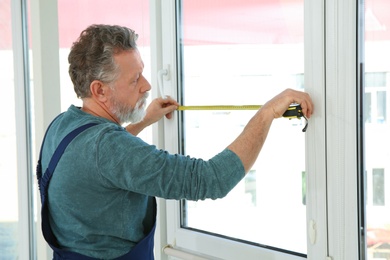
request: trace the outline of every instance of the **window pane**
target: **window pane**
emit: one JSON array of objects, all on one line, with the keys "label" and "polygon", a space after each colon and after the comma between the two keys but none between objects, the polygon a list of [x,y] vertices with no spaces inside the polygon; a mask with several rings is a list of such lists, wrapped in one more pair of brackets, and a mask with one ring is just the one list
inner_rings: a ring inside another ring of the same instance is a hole
[{"label": "window pane", "polygon": [[382,87],[386,86],[386,73],[384,72],[367,72],[365,76],[365,81],[366,87]]},{"label": "window pane", "polygon": [[380,123],[384,123],[386,120],[386,98],[387,92],[385,91],[378,91],[377,94],[377,115],[378,119],[377,122]]},{"label": "window pane", "polygon": [[373,205],[378,206],[384,206],[385,204],[385,198],[384,193],[385,195],[384,178],[384,169],[373,169],[373,174],[372,178],[373,186],[372,188],[373,192]]},{"label": "window pane", "polygon": [[2,259],[15,259],[19,258],[18,249],[18,223],[19,219],[18,212],[18,198],[16,150],[15,107],[13,58],[12,39],[11,16],[11,0],[2,0],[0,3],[0,80],[2,84],[2,94],[4,97],[0,103],[0,112],[3,124],[0,128],[0,214],[0,254]]},{"label": "window pane", "polygon": [[365,74],[365,94],[364,105],[366,114],[365,127],[365,161],[367,177],[366,196],[367,200],[366,211],[367,233],[367,247],[368,259],[390,259],[390,183],[388,174],[390,169],[389,159],[390,145],[390,126],[386,119],[387,115],[388,107],[387,103],[390,85],[390,59],[384,57],[390,57],[390,18],[387,11],[390,10],[390,1],[386,0],[366,0],[365,3]]},{"label": "window pane", "polygon": [[[182,1],[180,12],[181,51],[180,55],[182,80],[180,91],[183,105],[237,105],[262,104],[286,88],[303,89],[304,76],[303,35],[303,0],[282,1],[274,0],[261,1],[245,0],[215,1],[200,0],[196,1]],[[221,235],[301,255],[306,253],[306,214],[303,179],[305,179],[305,152],[304,135],[301,131],[305,122],[297,119],[288,120],[282,118],[274,122],[267,140],[257,161],[244,180],[225,198],[218,200],[209,200],[197,202],[182,201],[182,227],[189,228]],[[182,152],[188,155],[207,159],[224,149],[242,130],[255,111],[244,111],[182,111],[183,121]]]},{"label": "window pane", "polygon": [[364,96],[364,101],[365,99],[364,106],[364,119],[365,123],[371,123],[372,119],[371,121],[371,93],[365,93]]},{"label": "window pane", "polygon": [[[79,37],[80,33],[90,25],[95,24],[105,24],[126,26],[134,30],[139,36],[137,42],[138,47],[145,66],[143,74],[150,82],[151,69],[150,44],[150,29],[149,1],[141,0],[113,0],[109,1],[103,0],[86,0],[82,1],[74,0],[58,0],[59,37],[60,47],[61,107],[62,111],[66,111],[71,104],[81,106],[81,100],[77,99],[73,86],[68,73],[68,55],[73,42]],[[147,128],[138,135],[145,140],[151,142],[152,133],[151,128]]]}]

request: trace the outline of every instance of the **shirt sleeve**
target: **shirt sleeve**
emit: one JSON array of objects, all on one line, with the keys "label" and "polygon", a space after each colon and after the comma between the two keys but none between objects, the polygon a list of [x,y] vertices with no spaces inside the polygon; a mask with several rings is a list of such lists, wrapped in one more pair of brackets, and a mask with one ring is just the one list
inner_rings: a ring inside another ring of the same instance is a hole
[{"label": "shirt sleeve", "polygon": [[132,135],[124,131],[117,130],[115,131],[108,131],[101,135],[98,140],[96,155],[96,169],[105,183],[110,186],[131,191],[137,193],[169,199],[177,199],[200,200],[208,198],[215,199],[224,197],[245,175],[244,168],[240,159],[235,153],[228,149],[224,150],[207,161],[178,154],[171,154],[166,151],[158,149],[154,146],[146,143],[139,138]]}]

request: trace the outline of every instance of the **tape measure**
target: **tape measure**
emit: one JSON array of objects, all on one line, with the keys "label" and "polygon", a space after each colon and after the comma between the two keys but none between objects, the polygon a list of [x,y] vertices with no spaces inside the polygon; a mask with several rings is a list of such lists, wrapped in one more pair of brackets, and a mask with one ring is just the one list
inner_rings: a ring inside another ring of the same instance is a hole
[{"label": "tape measure", "polygon": [[[178,109],[179,111],[192,110],[257,110],[261,108],[263,106],[259,105],[205,105],[203,106],[179,106]],[[298,104],[294,104],[289,107],[283,115],[283,117],[288,118],[296,118],[300,119],[303,115],[301,106]]]},{"label": "tape measure", "polygon": [[[204,105],[202,106],[179,106],[177,110],[181,111],[192,110],[199,110],[197,111],[204,110],[256,110],[260,109],[263,105]],[[302,131],[305,132],[307,128],[308,124],[308,120],[306,118],[303,114],[301,106],[298,104],[293,104],[289,106],[289,107],[282,116],[285,118],[291,119],[296,118],[298,119],[305,118],[306,122],[306,124]]]},{"label": "tape measure", "polygon": [[204,106],[179,106],[178,110],[257,110],[261,108],[263,106],[259,105],[206,105]]}]

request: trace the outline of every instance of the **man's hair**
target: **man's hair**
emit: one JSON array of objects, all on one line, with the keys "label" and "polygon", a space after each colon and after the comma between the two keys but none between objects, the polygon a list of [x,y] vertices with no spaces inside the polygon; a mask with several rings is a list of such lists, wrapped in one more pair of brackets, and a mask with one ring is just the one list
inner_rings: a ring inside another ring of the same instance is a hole
[{"label": "man's hair", "polygon": [[120,26],[102,25],[91,25],[81,33],[77,41],[73,43],[68,59],[69,64],[69,74],[74,86],[77,97],[81,98],[90,97],[91,94],[89,86],[95,79],[103,82],[109,84],[116,80],[117,74],[118,76],[117,65],[114,59],[114,55],[126,50],[137,49],[136,41],[139,36],[132,30],[128,28]]}]

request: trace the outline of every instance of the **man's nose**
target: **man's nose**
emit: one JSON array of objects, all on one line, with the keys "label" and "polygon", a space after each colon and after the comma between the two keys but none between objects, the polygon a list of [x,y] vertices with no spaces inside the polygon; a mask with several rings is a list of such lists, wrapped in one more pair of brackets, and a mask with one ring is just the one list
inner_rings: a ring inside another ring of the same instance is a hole
[{"label": "man's nose", "polygon": [[141,89],[142,92],[146,92],[151,90],[151,86],[149,82],[143,77],[143,81],[142,83],[143,85]]}]

